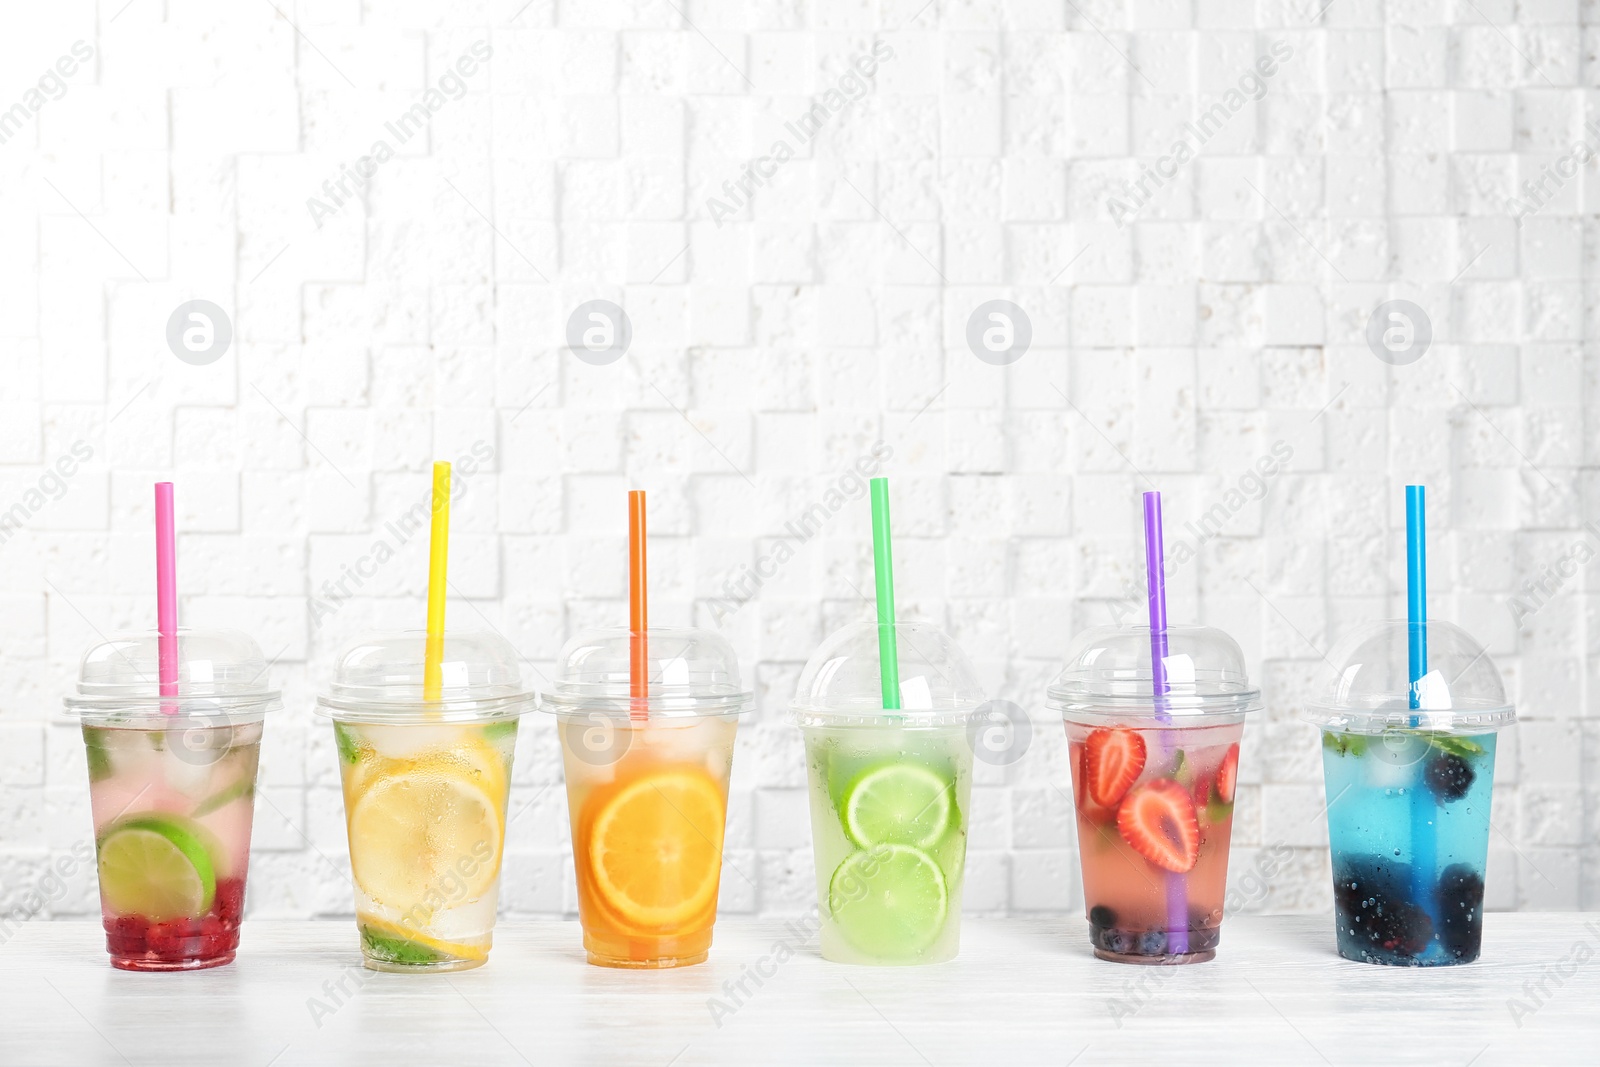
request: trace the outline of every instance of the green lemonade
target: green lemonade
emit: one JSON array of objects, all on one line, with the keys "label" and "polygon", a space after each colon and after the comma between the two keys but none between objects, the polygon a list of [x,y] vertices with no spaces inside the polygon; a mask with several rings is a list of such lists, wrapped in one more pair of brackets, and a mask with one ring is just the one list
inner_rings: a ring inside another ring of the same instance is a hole
[{"label": "green lemonade", "polygon": [[852,726],[844,729],[806,728],[823,957],[840,962],[882,965],[940,962],[957,953],[971,780],[971,751],[964,728],[921,729]]}]

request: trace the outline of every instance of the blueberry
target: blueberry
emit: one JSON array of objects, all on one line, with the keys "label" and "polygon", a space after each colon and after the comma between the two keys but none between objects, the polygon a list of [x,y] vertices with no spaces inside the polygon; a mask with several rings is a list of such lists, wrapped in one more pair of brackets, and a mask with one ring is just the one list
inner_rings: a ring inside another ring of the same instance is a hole
[{"label": "blueberry", "polygon": [[1138,954],[1148,956],[1159,956],[1165,954],[1167,947],[1167,933],[1163,930],[1149,930],[1138,935],[1137,944]]},{"label": "blueberry", "polygon": [[1424,769],[1424,782],[1440,801],[1452,802],[1465,797],[1477,776],[1465,758],[1452,753],[1443,753],[1431,759]]},{"label": "blueberry", "polygon": [[1446,951],[1457,959],[1469,961],[1477,957],[1481,942],[1483,912],[1484,880],[1470,865],[1459,863],[1447,867],[1441,875],[1438,890],[1438,907],[1440,918],[1439,941]]},{"label": "blueberry", "polygon": [[1108,929],[1116,925],[1117,917],[1114,910],[1104,905],[1095,905],[1089,909],[1088,918],[1092,926],[1104,929]]}]

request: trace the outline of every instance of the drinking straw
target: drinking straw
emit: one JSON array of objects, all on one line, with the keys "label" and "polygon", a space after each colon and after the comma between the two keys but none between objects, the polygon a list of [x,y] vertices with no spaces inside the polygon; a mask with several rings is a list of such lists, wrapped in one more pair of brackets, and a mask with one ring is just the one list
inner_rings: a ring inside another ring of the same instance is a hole
[{"label": "drinking straw", "polygon": [[[1406,489],[1407,540],[1408,674],[1408,707],[1414,710],[1422,708],[1421,684],[1428,671],[1426,628],[1426,539],[1425,486],[1409,484]],[[1432,820],[1436,805],[1421,786],[1413,789],[1411,801],[1412,900],[1432,915],[1432,882],[1436,860],[1435,833]],[[1408,722],[1414,730],[1421,725],[1421,715],[1413,713]]]},{"label": "drinking straw", "polygon": [[[1426,600],[1426,543],[1425,487],[1421,485],[1407,485],[1406,491],[1407,543],[1407,591],[1408,623],[1409,709],[1421,708],[1420,683],[1427,673]],[[1412,715],[1409,724],[1415,728],[1420,725],[1420,715]]]},{"label": "drinking straw", "polygon": [[630,664],[630,693],[633,705],[629,716],[636,721],[647,718],[649,657],[648,652],[646,521],[645,491],[635,490],[628,493],[629,523]]},{"label": "drinking straw", "polygon": [[451,486],[451,463],[442,461],[434,463],[430,544],[424,686],[424,701],[439,702],[442,694],[442,664],[445,627],[449,517]]},{"label": "drinking straw", "polygon": [[881,692],[884,709],[901,709],[897,638],[896,634],[888,487],[887,478],[877,477],[870,481],[875,577],[875,595],[879,643]]},{"label": "drinking straw", "polygon": [[[169,482],[157,482],[155,488],[156,555],[158,627],[158,670],[159,692],[162,697],[177,696],[179,692],[178,606],[175,567],[175,530],[173,484]],[[174,703],[163,702],[162,709],[166,715],[177,714],[178,706]]]},{"label": "drinking straw", "polygon": [[[1165,725],[1173,721],[1166,701],[1170,690],[1165,661],[1169,652],[1166,608],[1162,509],[1160,492],[1145,492],[1143,496],[1143,510],[1152,673],[1152,686],[1156,718]],[[1166,881],[1168,936],[1167,951],[1172,954],[1186,954],[1189,950],[1186,876],[1169,871]],[[1162,731],[1163,748],[1170,756],[1171,740],[1166,731]]]}]

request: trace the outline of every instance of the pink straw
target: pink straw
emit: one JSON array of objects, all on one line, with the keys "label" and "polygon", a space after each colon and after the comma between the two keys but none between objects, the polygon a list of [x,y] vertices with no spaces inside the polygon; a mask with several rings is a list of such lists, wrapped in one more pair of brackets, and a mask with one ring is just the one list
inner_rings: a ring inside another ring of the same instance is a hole
[{"label": "pink straw", "polygon": [[[175,533],[173,486],[172,482],[157,482],[155,486],[156,550],[157,575],[159,692],[163,696],[177,696],[179,692],[179,657]],[[177,714],[177,704],[163,703],[163,713]]]}]

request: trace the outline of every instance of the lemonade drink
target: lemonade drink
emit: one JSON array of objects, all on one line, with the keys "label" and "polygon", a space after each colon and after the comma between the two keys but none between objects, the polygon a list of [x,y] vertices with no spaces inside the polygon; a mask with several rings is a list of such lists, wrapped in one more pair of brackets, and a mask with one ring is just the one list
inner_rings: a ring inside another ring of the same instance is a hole
[{"label": "lemonade drink", "polygon": [[619,758],[614,762],[592,760],[587,736],[594,727],[578,720],[560,723],[571,820],[580,916],[590,962],[617,967],[670,967],[702,962],[710,949],[718,897],[728,789],[737,719],[731,716],[617,722]]},{"label": "lemonade drink", "polygon": [[985,696],[969,660],[946,634],[925,623],[895,622],[899,708],[884,708],[879,624],[863,622],[847,626],[827,637],[801,673],[791,711],[806,743],[821,952],[825,959],[844,963],[882,965],[928,964],[950,960],[958,954],[973,758],[972,740]]},{"label": "lemonade drink", "polygon": [[1260,691],[1250,685],[1241,649],[1225,632],[1209,627],[1176,624],[1164,628],[1161,692],[1157,693],[1150,626],[1127,626],[1090,629],[1074,638],[1067,649],[1065,667],[1049,690],[1049,706],[1062,714],[1069,747],[1084,900],[1092,950],[1099,959],[1128,964],[1190,964],[1214,959],[1223,921],[1229,851],[1245,718],[1260,707]]},{"label": "lemonade drink", "polygon": [[1238,724],[1174,730],[1092,727],[1067,723],[1080,854],[1091,942],[1098,956],[1124,963],[1168,956],[1171,926],[1167,885],[1172,874],[1184,876],[1186,953],[1190,955],[1212,954],[1220,938],[1242,726]]},{"label": "lemonade drink", "polygon": [[368,967],[380,970],[457,970],[481,964],[488,956],[496,914],[506,811],[517,724],[516,718],[485,724],[393,724],[335,723],[346,814],[357,922]]},{"label": "lemonade drink", "polygon": [[518,720],[533,698],[522,687],[518,654],[496,634],[463,632],[446,634],[439,654],[442,683],[438,699],[423,699],[427,659],[425,633],[415,631],[363,639],[344,652],[318,709],[332,720],[344,799],[357,923],[364,962],[369,969],[404,973],[463,970],[481,965],[488,957],[497,910],[509,788]]},{"label": "lemonade drink", "polygon": [[821,949],[826,959],[857,964],[927,963],[951,959],[957,954],[973,754],[964,728],[910,731],[894,727],[805,730],[819,908]]},{"label": "lemonade drink", "polygon": [[1328,655],[1335,668],[1324,691],[1309,701],[1303,717],[1321,728],[1337,949],[1342,958],[1373,964],[1418,967],[1470,963],[1479,957],[1482,945],[1493,778],[1498,731],[1512,727],[1517,719],[1499,672],[1482,646],[1463,630],[1445,621],[1421,621],[1427,652],[1427,672],[1412,686],[1410,644],[1416,633],[1409,619],[1365,623],[1340,640]]},{"label": "lemonade drink", "polygon": [[278,695],[266,687],[267,668],[254,641],[237,631],[178,631],[176,685],[164,695],[156,687],[159,636],[153,633],[118,637],[91,649],[84,659],[76,694],[65,702],[80,721],[86,752],[103,924],[112,966],[140,971],[186,970],[222,965],[234,960],[243,912],[257,772],[265,713],[278,705]]},{"label": "lemonade drink", "polygon": [[[649,628],[646,642],[636,643],[630,630],[619,627],[584,630],[564,646],[553,690],[543,697],[544,709],[556,715],[563,753],[581,925],[589,963],[621,968],[670,968],[703,962],[711,946],[719,892],[729,784],[738,717],[752,698],[740,685],[736,656],[722,637],[696,629]],[[642,696],[632,683],[640,666],[649,685]]]},{"label": "lemonade drink", "polygon": [[239,942],[262,722],[236,726],[174,725],[170,730],[84,726],[104,928],[113,966],[131,970],[168,970],[215,966],[232,961]]}]

